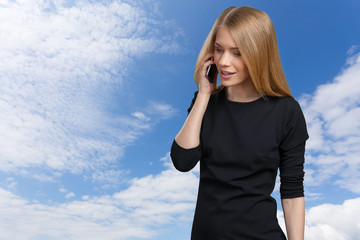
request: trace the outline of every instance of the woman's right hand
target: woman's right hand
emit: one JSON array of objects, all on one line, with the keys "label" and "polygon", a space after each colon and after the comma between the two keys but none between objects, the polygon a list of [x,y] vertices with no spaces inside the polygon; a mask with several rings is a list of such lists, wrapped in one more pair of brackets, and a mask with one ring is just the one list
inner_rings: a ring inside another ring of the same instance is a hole
[{"label": "woman's right hand", "polygon": [[199,93],[211,94],[216,88],[216,81],[217,75],[216,73],[215,80],[211,84],[206,75],[207,70],[210,65],[215,63],[213,59],[213,53],[208,53],[210,54],[207,54],[205,59],[206,59],[203,63],[201,68],[200,68],[198,73],[199,75],[198,80],[199,78],[198,87]]},{"label": "woman's right hand", "polygon": [[190,112],[187,117],[185,122],[183,126],[175,138],[177,144],[183,148],[188,149],[197,147],[200,143],[200,132],[203,118],[208,105],[211,94],[216,87],[216,80],[212,83],[210,83],[206,76],[207,68],[215,62],[210,58],[214,56],[212,54],[207,54],[205,60],[201,65],[195,77],[197,81],[198,85],[198,93],[196,99]]}]

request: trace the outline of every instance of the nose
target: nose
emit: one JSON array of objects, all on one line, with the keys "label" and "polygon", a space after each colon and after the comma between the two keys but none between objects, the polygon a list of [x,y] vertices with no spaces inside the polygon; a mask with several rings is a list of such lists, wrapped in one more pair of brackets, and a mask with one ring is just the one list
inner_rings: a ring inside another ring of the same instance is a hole
[{"label": "nose", "polygon": [[230,64],[230,57],[229,53],[225,52],[221,55],[221,56],[219,60],[219,65],[222,66],[229,66]]}]

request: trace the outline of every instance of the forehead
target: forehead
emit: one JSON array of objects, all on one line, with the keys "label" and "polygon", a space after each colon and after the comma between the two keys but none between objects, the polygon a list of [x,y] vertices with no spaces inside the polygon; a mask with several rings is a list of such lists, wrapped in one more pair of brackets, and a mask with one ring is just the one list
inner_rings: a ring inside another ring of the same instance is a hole
[{"label": "forehead", "polygon": [[230,48],[238,48],[236,43],[230,31],[227,26],[221,26],[217,32],[215,42],[216,45],[219,45],[223,47]]}]

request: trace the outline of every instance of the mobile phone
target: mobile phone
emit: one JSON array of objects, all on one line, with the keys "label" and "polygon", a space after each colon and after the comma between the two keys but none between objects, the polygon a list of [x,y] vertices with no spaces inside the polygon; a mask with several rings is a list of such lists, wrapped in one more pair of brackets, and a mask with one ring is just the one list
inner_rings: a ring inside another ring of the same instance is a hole
[{"label": "mobile phone", "polygon": [[207,69],[206,76],[211,84],[212,83],[213,83],[215,79],[217,73],[217,69],[215,64],[211,64]]}]

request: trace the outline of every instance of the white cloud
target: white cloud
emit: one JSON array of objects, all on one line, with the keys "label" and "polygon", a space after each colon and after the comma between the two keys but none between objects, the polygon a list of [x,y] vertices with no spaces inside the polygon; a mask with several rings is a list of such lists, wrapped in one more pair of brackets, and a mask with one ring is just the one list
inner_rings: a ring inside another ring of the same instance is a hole
[{"label": "white cloud", "polygon": [[97,171],[95,170],[91,175],[91,179],[96,182],[104,184],[102,187],[103,188],[108,188],[117,186],[121,183],[124,183],[126,176],[131,172],[124,170],[104,169],[105,170]]},{"label": "white cloud", "polygon": [[[4,113],[0,120],[0,170],[9,173],[27,175],[43,181],[50,181],[66,172],[77,174],[87,172],[102,171],[122,157],[124,148],[130,144],[150,126],[139,119],[127,116],[116,116],[108,114],[106,106],[118,103],[112,101],[115,85],[121,86],[125,75],[132,65],[134,58],[149,53],[161,53],[163,48],[171,47],[174,53],[181,49],[176,39],[177,35],[168,29],[177,29],[173,22],[157,18],[151,1],[142,2],[113,0],[100,2],[94,1],[21,1],[1,0],[0,17],[0,66],[0,112]],[[99,174],[93,174],[97,179]]]},{"label": "white cloud", "polygon": [[[339,186],[356,193],[360,193],[360,165],[360,88],[358,87],[360,83],[360,52],[346,59],[347,64],[339,74],[333,81],[319,86],[313,95],[303,96],[300,101],[307,121],[310,138],[307,143],[306,166],[306,174],[305,183],[309,186],[317,185],[318,186],[331,181]],[[348,51],[354,53],[354,46]]]},{"label": "white cloud", "polygon": [[[305,219],[305,240],[350,240],[357,239],[360,234],[360,226],[359,222],[360,210],[360,198],[346,200],[343,204],[338,205],[334,204],[322,204],[306,210]],[[277,215],[279,224],[286,235],[286,230],[283,212],[278,210]]]},{"label": "white cloud", "polygon": [[66,194],[65,198],[68,199],[75,197],[75,194],[73,192],[69,192],[71,193]]},{"label": "white cloud", "polygon": [[61,193],[66,194],[65,197],[67,199],[69,199],[75,197],[75,193],[71,192],[68,192],[68,190],[62,187],[59,189],[60,194]]},{"label": "white cloud", "polygon": [[144,113],[140,112],[134,112],[132,115],[140,120],[145,121],[149,121],[151,118],[145,115]]},{"label": "white cloud", "polygon": [[[54,203],[50,204],[42,204],[35,202],[30,202],[10,192],[0,188],[0,227],[1,237],[5,239],[85,239],[89,240],[96,239],[127,239],[138,238],[143,239],[150,238],[154,239],[163,232],[164,226],[168,225],[180,227],[192,221],[192,217],[195,206],[198,178],[195,172],[182,173],[177,171],[169,164],[169,152],[162,160],[167,169],[156,175],[149,175],[142,178],[134,178],[127,189],[111,195],[105,195],[97,197],[83,196],[81,201],[72,201],[61,204]],[[59,192],[68,193],[66,189],[60,187]],[[69,198],[76,196],[71,192],[65,196]]]},{"label": "white cloud", "polygon": [[177,113],[177,110],[175,109],[170,105],[165,103],[154,101],[149,101],[149,104],[146,110],[146,112],[153,115],[157,120],[161,119],[165,119],[169,118],[173,116]]},{"label": "white cloud", "polygon": [[348,240],[357,239],[360,235],[360,223],[359,219],[360,213],[360,198],[346,200],[342,205],[328,204],[324,204],[314,207],[310,209],[306,212],[306,239],[313,240]]},{"label": "white cloud", "polygon": [[356,53],[356,51],[360,48],[358,47],[360,46],[354,45],[352,47],[351,46],[347,52],[347,55],[352,55]]},{"label": "white cloud", "polygon": [[86,201],[90,199],[90,196],[86,195],[85,195],[80,198],[85,201]]}]

